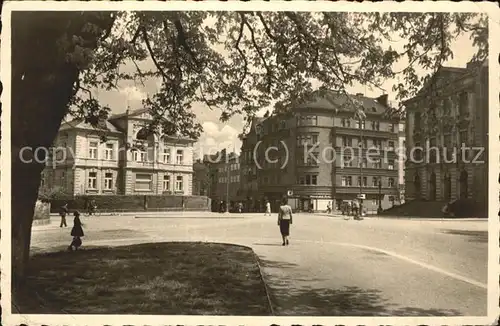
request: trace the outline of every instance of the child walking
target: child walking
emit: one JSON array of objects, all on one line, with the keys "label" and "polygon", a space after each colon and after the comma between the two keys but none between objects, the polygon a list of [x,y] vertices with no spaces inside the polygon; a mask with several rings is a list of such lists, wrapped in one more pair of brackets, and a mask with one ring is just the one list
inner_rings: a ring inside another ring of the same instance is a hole
[{"label": "child walking", "polygon": [[77,210],[74,213],[74,225],[71,231],[71,236],[73,236],[73,239],[71,243],[68,248],[68,250],[73,251],[73,250],[77,251],[82,244],[81,236],[82,238],[84,235],[83,229],[82,227],[83,225],[80,219],[80,214]]}]

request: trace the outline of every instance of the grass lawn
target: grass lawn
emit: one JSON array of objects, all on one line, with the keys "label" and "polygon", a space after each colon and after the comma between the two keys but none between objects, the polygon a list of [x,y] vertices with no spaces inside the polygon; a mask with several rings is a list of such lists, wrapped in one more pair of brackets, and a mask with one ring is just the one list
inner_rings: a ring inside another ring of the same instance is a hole
[{"label": "grass lawn", "polygon": [[26,286],[21,293],[13,294],[13,301],[17,303],[12,310],[28,314],[57,313],[84,314],[155,314],[172,315],[176,314],[197,315],[270,315],[265,287],[252,249],[231,245],[203,243],[165,243],[145,244],[121,247],[88,249],[75,252],[61,252],[36,255],[31,258],[29,276]]}]

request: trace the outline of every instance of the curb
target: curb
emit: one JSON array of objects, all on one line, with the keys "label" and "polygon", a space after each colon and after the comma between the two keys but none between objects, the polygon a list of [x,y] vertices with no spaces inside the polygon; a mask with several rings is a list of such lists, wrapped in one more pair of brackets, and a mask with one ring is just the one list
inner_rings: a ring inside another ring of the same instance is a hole
[{"label": "curb", "polygon": [[276,316],[272,302],[270,294],[270,289],[265,279],[263,274],[259,256],[257,255],[253,249],[254,248],[250,248],[252,251],[256,260],[259,271],[260,276],[263,281],[265,289],[266,295],[271,313],[272,316]]}]

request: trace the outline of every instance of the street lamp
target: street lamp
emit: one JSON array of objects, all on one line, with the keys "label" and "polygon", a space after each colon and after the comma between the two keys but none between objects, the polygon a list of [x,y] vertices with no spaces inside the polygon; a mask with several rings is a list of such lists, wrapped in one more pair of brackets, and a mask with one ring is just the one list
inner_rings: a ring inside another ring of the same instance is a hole
[{"label": "street lamp", "polygon": [[229,163],[228,164],[229,160],[226,160],[226,168],[227,172],[226,179],[226,213],[229,213],[229,180],[230,176],[229,169],[230,164]]},{"label": "street lamp", "polygon": [[381,204],[382,198],[381,189],[382,185],[381,180],[380,178],[378,184],[379,196],[378,205],[377,214],[381,214],[382,212],[382,208]]},{"label": "street lamp", "polygon": [[363,207],[363,200],[362,196],[363,192],[363,165],[364,161],[363,150],[364,144],[363,139],[364,133],[363,135],[364,124],[363,126],[363,121],[360,116],[359,122],[360,132],[360,138],[359,155],[360,165],[359,163],[360,171],[359,193],[359,215],[360,219],[362,217]]}]

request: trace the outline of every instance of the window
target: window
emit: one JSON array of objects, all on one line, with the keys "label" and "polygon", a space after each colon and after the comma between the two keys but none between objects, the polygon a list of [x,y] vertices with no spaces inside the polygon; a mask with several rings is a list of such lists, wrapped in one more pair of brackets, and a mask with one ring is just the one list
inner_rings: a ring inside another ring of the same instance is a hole
[{"label": "window", "polygon": [[389,127],[389,131],[391,132],[395,132],[395,124],[390,124]]},{"label": "window", "polygon": [[418,111],[414,116],[415,120],[414,125],[415,130],[417,130],[421,129],[421,115]]},{"label": "window", "polygon": [[459,115],[462,116],[466,116],[468,113],[468,93],[464,92],[460,94],[459,99]]},{"label": "window", "polygon": [[171,163],[171,148],[165,147],[164,149],[163,147],[162,158],[163,163],[167,163],[167,164]]},{"label": "window", "polygon": [[305,116],[301,116],[297,117],[297,123],[299,126],[316,125],[317,125],[317,116],[307,115],[303,115]]},{"label": "window", "polygon": [[371,126],[372,126],[372,130],[376,130],[379,131],[380,129],[380,123],[377,121],[372,121]]},{"label": "window", "polygon": [[341,183],[342,181],[342,186],[352,186],[352,177],[350,176],[342,176]]},{"label": "window", "polygon": [[[363,177],[363,182],[362,186],[367,187],[367,177]],[[359,177],[357,178],[358,182],[358,185],[362,185],[360,184],[361,182],[361,177]]]},{"label": "window", "polygon": [[365,168],[367,167],[367,158],[363,158],[359,159],[358,157],[358,166],[359,168],[361,163],[362,166],[360,167]]},{"label": "window", "polygon": [[104,180],[104,189],[107,190],[112,190],[113,186],[113,173],[105,173]]},{"label": "window", "polygon": [[395,187],[395,183],[394,178],[392,178],[392,177],[388,179],[388,186],[389,188],[393,188]]},{"label": "window", "polygon": [[341,121],[341,123],[342,127],[349,128],[351,127],[351,123],[350,119],[343,118]]},{"label": "window", "polygon": [[382,167],[381,159],[374,159],[373,164],[373,168],[377,169],[381,169]]},{"label": "window", "polygon": [[113,160],[113,153],[114,145],[112,144],[106,144],[105,153],[105,159],[108,160]]},{"label": "window", "polygon": [[313,145],[318,143],[318,135],[314,135],[314,133],[311,137],[312,139],[312,143]]},{"label": "window", "polygon": [[350,156],[344,156],[344,167],[352,167],[352,157]]},{"label": "window", "polygon": [[97,159],[97,155],[98,143],[97,141],[91,141],[89,144],[89,158],[93,159]]},{"label": "window", "polygon": [[145,162],[146,160],[146,152],[140,150],[136,150],[133,152],[134,158],[134,160],[138,162]]},{"label": "window", "polygon": [[388,150],[390,150],[390,151],[394,150],[395,146],[395,142],[393,141],[388,141]]},{"label": "window", "polygon": [[358,147],[367,148],[367,140],[368,139],[364,138],[361,140],[359,137],[358,139]]},{"label": "window", "polygon": [[380,182],[380,178],[378,177],[373,177],[372,180],[372,186],[374,187],[378,187]]},{"label": "window", "polygon": [[183,150],[177,150],[176,161],[177,164],[183,164]]},{"label": "window", "polygon": [[468,134],[467,130],[462,130],[459,135],[460,139],[460,145],[465,144],[467,145],[468,143]]},{"label": "window", "polygon": [[389,160],[388,165],[388,169],[390,170],[394,170],[394,160]]},{"label": "window", "polygon": [[345,147],[352,147],[352,138],[350,137],[343,136],[342,139],[342,146]]},{"label": "window", "polygon": [[378,139],[373,139],[373,146],[380,149],[382,146],[382,140]]},{"label": "window", "polygon": [[365,129],[365,121],[361,121],[357,120],[356,123],[356,128],[359,129]]},{"label": "window", "polygon": [[281,120],[279,124],[279,130],[287,129],[286,128],[286,122],[285,120]]},{"label": "window", "polygon": [[443,100],[443,115],[446,116],[450,116],[451,114],[451,101],[450,99],[447,99]]},{"label": "window", "polygon": [[[169,191],[171,190],[171,186],[170,184],[171,180],[170,179],[170,175],[164,175],[163,180],[163,191]],[[220,180],[219,181],[220,183]]]},{"label": "window", "polygon": [[135,183],[135,189],[141,191],[150,191],[152,187],[152,176],[149,174],[136,174]]},{"label": "window", "polygon": [[305,176],[299,176],[298,179],[298,184],[304,185],[305,183]]},{"label": "window", "polygon": [[176,186],[175,190],[178,191],[183,191],[183,176],[177,176],[176,179]]},{"label": "window", "polygon": [[88,179],[88,188],[91,189],[97,189],[97,172],[89,172]]}]

